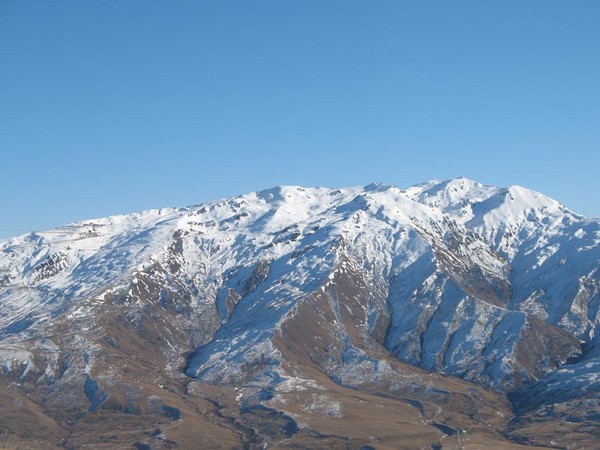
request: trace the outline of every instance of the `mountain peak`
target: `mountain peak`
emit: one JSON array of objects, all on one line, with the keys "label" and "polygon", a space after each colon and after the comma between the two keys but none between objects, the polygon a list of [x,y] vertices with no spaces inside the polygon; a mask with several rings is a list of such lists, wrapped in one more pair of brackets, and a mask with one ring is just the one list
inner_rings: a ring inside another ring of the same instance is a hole
[{"label": "mountain peak", "polygon": [[[335,418],[344,435],[353,435],[356,424],[348,418],[371,402],[375,412],[383,402],[391,402],[385,416],[409,409],[409,416],[428,438],[414,448],[438,448],[439,420],[452,421],[444,430],[468,430],[473,437],[481,425],[487,436],[507,421],[495,412],[499,404],[507,418],[510,413],[505,394],[520,395],[522,387],[533,386],[539,408],[553,404],[555,384],[539,382],[582,353],[591,361],[599,356],[585,349],[599,348],[600,222],[579,218],[541,194],[516,186],[498,189],[462,177],[444,181],[434,180],[403,190],[383,184],[337,189],[282,186],[186,208],[171,208],[91,220],[0,242],[0,381],[34,406],[69,430],[70,423],[93,413],[95,421],[126,415],[127,422],[147,420],[168,433],[178,425],[180,407],[187,423],[215,419],[211,426],[235,427],[234,435],[249,445],[282,442],[296,432],[294,446],[313,447],[315,436],[332,436],[322,417]],[[578,420],[588,421],[594,398],[589,406],[568,409]],[[579,401],[579,393],[565,386],[561,394],[565,401]],[[589,369],[569,366],[583,384],[589,379]],[[198,414],[198,406],[215,409],[215,414]],[[297,431],[296,420],[313,431]],[[494,438],[503,443],[506,435],[498,432]],[[369,432],[363,443],[374,443]],[[231,410],[232,420],[222,419]]]}]

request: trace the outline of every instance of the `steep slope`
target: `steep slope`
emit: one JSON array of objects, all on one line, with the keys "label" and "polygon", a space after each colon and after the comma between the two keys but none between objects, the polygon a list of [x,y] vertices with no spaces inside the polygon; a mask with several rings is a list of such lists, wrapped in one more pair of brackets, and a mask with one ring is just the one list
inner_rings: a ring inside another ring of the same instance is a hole
[{"label": "steep slope", "polygon": [[[51,426],[39,436],[56,436],[74,447],[84,443],[91,429],[108,448],[119,440],[162,448],[203,438],[208,448],[225,435],[224,446],[350,445],[398,448],[439,447],[442,438],[512,447],[505,437],[508,424],[521,439],[533,439],[515,419],[509,425],[510,407],[502,393],[509,393],[523,418],[529,413],[554,401],[549,385],[566,370],[588,375],[596,360],[597,343],[600,222],[577,216],[552,200],[522,188],[494,189],[462,178],[445,182],[432,181],[406,190],[378,185],[347,189],[283,187],[192,207],[157,210],[78,223],[47,232],[34,233],[0,242],[0,348],[6,398],[36,406]],[[392,410],[401,422],[379,427],[372,422],[381,401],[386,405],[381,420]],[[596,431],[597,418],[586,416],[585,437]],[[138,433],[111,432],[123,419]],[[577,396],[567,382],[562,384],[570,400]],[[549,446],[550,431],[535,442]],[[579,357],[589,362],[564,366]],[[538,397],[537,403],[523,401],[532,394]],[[19,427],[4,420],[4,426],[19,431]],[[368,413],[355,412],[359,403]]]},{"label": "steep slope", "polygon": [[[443,182],[433,181],[409,188],[406,192],[414,200],[438,208],[453,219],[469,228],[509,261],[511,266],[510,283],[512,287],[508,308],[525,312],[536,317],[543,327],[548,322],[582,342],[582,354],[546,377],[525,386],[511,394],[518,415],[510,426],[517,431],[515,435],[532,442],[544,442],[540,436],[553,435],[556,446],[572,446],[572,440],[583,443],[588,435],[593,437],[586,444],[593,449],[599,434],[597,413],[600,408],[600,390],[597,385],[597,369],[600,362],[598,325],[600,321],[599,259],[600,223],[597,219],[588,219],[573,213],[557,202],[539,193],[520,187],[499,188],[482,185],[467,179],[462,178]],[[558,343],[564,340],[549,334]],[[529,352],[529,345],[522,349]]]}]

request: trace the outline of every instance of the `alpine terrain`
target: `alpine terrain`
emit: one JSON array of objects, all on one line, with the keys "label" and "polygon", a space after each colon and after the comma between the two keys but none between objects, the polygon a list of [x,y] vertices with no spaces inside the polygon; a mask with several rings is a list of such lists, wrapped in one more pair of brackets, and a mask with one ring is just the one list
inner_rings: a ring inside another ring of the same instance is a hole
[{"label": "alpine terrain", "polygon": [[377,184],[347,189],[280,187],[187,208],[168,208],[81,222],[0,241],[0,433],[17,448],[165,448],[516,449],[537,448],[596,449],[600,447],[600,219],[584,218],[540,193],[516,186],[501,189],[462,178],[445,181],[431,181],[405,189]]}]

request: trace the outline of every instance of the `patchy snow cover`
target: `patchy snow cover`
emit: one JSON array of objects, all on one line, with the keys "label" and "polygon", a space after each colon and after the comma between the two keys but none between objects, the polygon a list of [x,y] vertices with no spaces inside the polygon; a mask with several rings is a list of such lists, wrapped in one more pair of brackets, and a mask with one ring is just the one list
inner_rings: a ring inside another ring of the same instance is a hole
[{"label": "patchy snow cover", "polygon": [[[35,232],[0,242],[0,337],[14,341],[41,335],[58,317],[92,330],[94,316],[112,292],[124,296],[124,305],[142,308],[141,292],[152,293],[156,285],[178,282],[194,288],[189,290],[197,322],[189,325],[197,350],[188,362],[187,374],[216,382],[235,382],[249,366],[264,366],[264,383],[281,382],[280,355],[271,340],[312,292],[325,292],[335,272],[361,268],[374,294],[362,306],[365,316],[362,326],[372,334],[381,315],[376,298],[385,298],[390,319],[382,343],[399,358],[431,370],[442,371],[509,390],[518,380],[534,380],[565,361],[536,361],[534,371],[519,353],[526,337],[536,333],[536,317],[584,342],[598,343],[600,291],[600,221],[579,216],[553,200],[531,190],[515,186],[501,189],[460,178],[447,181],[431,181],[405,189],[375,184],[356,188],[334,189],[285,186],[186,208],[168,208],[81,222],[44,232]],[[336,376],[350,381],[362,376],[382,376],[389,370],[350,345],[345,351],[349,361]],[[6,371],[16,364],[32,363],[24,347],[0,355]],[[202,331],[212,307],[218,320],[213,332]],[[165,303],[175,295],[166,288],[157,290],[158,301]]]}]

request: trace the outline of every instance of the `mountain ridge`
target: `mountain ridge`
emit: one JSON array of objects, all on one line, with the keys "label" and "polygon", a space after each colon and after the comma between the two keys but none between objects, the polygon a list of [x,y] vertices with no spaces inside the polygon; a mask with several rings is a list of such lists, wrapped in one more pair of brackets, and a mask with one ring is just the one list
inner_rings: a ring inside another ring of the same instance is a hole
[{"label": "mountain ridge", "polygon": [[[349,399],[318,402],[299,412],[284,401],[291,385],[298,394],[310,386],[326,396],[340,389],[375,391],[450,410],[450,429],[478,428],[460,407],[471,395],[483,399],[482,411],[500,404],[508,394],[519,415],[511,422],[495,423],[496,439],[510,446],[503,436],[548,444],[546,437],[530,435],[531,423],[546,425],[548,417],[539,412],[552,406],[555,399],[585,426],[574,426],[574,432],[593,435],[598,397],[581,398],[580,386],[596,386],[592,369],[597,359],[600,292],[600,221],[577,215],[550,198],[522,187],[498,188],[459,178],[440,182],[433,180],[406,189],[378,184],[340,189],[283,186],[184,208],[168,208],[77,222],[54,230],[27,234],[0,242],[0,338],[4,341],[0,355],[5,381],[21,394],[35,392],[57,408],[51,417],[62,417],[60,395],[75,399],[80,415],[131,410],[129,397],[139,400],[141,394],[131,394],[123,357],[135,362],[140,354],[161,362],[154,378],[186,383],[182,398],[214,398],[206,386],[270,393],[263,399],[254,392],[238,392],[237,421],[252,429],[262,445],[297,439],[315,427],[312,409],[343,421],[347,414],[343,406]],[[263,431],[263,407],[275,411],[286,424],[307,422],[299,433]],[[144,400],[145,409],[165,419],[171,405],[157,406]],[[567,375],[575,381],[556,394],[556,381]],[[14,387],[26,379],[30,388]],[[464,381],[447,381],[437,373]],[[431,415],[427,424],[442,423]]]}]

